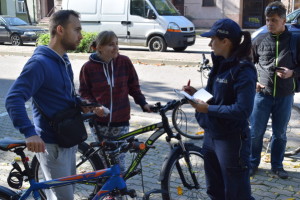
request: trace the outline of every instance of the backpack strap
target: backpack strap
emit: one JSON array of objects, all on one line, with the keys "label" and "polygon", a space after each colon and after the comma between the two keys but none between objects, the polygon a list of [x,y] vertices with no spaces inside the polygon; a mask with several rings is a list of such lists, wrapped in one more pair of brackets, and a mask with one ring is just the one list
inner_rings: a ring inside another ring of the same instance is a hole
[{"label": "backpack strap", "polygon": [[299,37],[298,34],[292,33],[291,34],[290,47],[293,61],[295,65],[296,65],[300,64],[298,63],[297,54],[297,46]]}]

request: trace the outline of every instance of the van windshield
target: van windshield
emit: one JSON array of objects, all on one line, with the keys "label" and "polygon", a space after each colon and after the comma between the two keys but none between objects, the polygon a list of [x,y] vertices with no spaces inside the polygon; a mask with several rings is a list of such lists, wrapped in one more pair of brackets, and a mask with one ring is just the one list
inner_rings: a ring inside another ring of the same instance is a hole
[{"label": "van windshield", "polygon": [[154,8],[155,8],[159,15],[165,16],[168,15],[177,16],[181,15],[174,6],[171,2],[168,1],[170,0],[149,0],[152,4]]}]

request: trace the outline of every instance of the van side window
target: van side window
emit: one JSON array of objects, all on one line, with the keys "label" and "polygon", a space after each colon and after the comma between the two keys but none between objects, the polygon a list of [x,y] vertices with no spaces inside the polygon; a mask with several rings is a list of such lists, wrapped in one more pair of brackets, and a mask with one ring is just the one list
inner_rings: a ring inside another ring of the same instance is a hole
[{"label": "van side window", "polygon": [[147,17],[147,13],[149,8],[148,4],[143,0],[131,0],[130,7],[130,14],[133,15],[137,15],[145,18]]}]

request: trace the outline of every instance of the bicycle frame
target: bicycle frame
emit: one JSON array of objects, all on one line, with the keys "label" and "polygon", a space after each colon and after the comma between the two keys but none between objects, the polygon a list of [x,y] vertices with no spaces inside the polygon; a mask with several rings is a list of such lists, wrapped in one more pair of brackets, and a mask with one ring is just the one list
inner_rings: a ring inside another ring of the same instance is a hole
[{"label": "bicycle frame", "polygon": [[30,186],[26,191],[20,198],[20,200],[24,200],[27,199],[32,192],[34,193],[34,198],[37,199],[40,197],[38,190],[43,189],[49,189],[53,187],[63,186],[68,185],[82,181],[94,179],[97,179],[105,177],[110,177],[105,183],[101,189],[96,195],[93,199],[93,200],[97,200],[115,189],[117,189],[121,190],[126,188],[126,184],[123,178],[120,177],[120,169],[118,164],[108,168],[92,172],[76,175],[69,176],[52,180],[48,181],[41,182],[37,182],[33,179],[28,182],[30,182]]},{"label": "bicycle frame", "polygon": [[49,189],[53,187],[58,187],[89,180],[94,179],[106,178],[109,177],[105,182],[105,183],[102,187],[93,198],[93,200],[97,200],[111,192],[115,189],[122,191],[127,189],[126,183],[124,179],[120,175],[120,167],[118,163],[109,168],[104,169],[92,172],[69,176],[47,181],[39,182],[35,182],[34,178],[30,172],[30,169],[24,151],[26,145],[25,141],[17,140],[11,140],[9,141],[4,139],[0,141],[1,146],[1,150],[7,151],[15,148],[14,152],[21,157],[22,162],[25,168],[24,172],[22,172],[22,175],[28,176],[29,180],[30,186],[21,196],[18,200],[26,200],[32,192],[34,199],[39,199],[41,198],[38,190],[45,189]]},{"label": "bicycle frame", "polygon": [[[147,132],[157,130],[153,133],[152,133],[145,143],[146,144],[146,148],[138,153],[135,157],[131,164],[128,168],[123,177],[125,181],[131,177],[135,175],[135,171],[137,167],[140,163],[142,159],[155,142],[158,138],[159,138],[165,133],[167,133],[167,137],[166,139],[167,141],[170,145],[171,150],[174,148],[170,143],[171,138],[175,138],[177,139],[179,144],[183,151],[184,152],[186,152],[186,150],[183,143],[181,139],[181,135],[177,134],[175,135],[171,129],[169,124],[168,119],[165,114],[168,109],[162,109],[164,110],[160,110],[160,113],[162,121],[161,122],[146,126],[136,130],[131,131],[115,139],[116,141],[125,140],[134,136],[140,135]],[[183,154],[186,160],[192,177],[195,183],[195,185],[199,185],[192,168],[189,158],[187,154]],[[177,101],[174,101],[170,104],[174,106],[177,104],[181,102]],[[101,150],[100,148],[93,153],[95,153]],[[178,170],[180,171],[179,167]],[[96,132],[98,132],[97,129]]]}]

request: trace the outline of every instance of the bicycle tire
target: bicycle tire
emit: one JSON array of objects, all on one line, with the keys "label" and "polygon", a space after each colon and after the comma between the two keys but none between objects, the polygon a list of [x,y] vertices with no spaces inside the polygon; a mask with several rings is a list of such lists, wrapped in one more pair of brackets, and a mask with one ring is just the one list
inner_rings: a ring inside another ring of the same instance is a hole
[{"label": "bicycle tire", "polygon": [[0,200],[11,200],[12,196],[9,195],[9,194],[2,192],[0,192]]},{"label": "bicycle tire", "polygon": [[[87,160],[79,166],[78,165],[76,170],[78,174],[87,172],[92,171],[100,170],[105,168],[103,163],[99,154],[95,154],[91,156],[87,159]],[[99,184],[96,183],[96,180],[90,180],[89,182],[81,183],[76,183],[75,186],[74,199],[80,199],[83,197],[79,197],[76,191],[77,190],[81,191],[79,192],[84,192],[84,196],[86,197],[93,196],[100,188]],[[82,159],[86,159],[90,154],[94,150],[86,143],[84,142],[79,145],[78,146],[78,150],[76,154],[76,160]],[[40,165],[35,155],[34,157],[31,164],[31,168],[33,171],[35,179],[38,183],[40,180],[44,181],[44,178],[40,169]],[[47,200],[45,194],[43,190],[40,190],[39,192],[43,200]]]},{"label": "bicycle tire", "polygon": [[19,195],[15,192],[8,188],[3,186],[0,186],[0,200],[6,200],[19,199]]},{"label": "bicycle tire", "polygon": [[[188,186],[193,186],[192,181],[190,176],[187,176],[190,174],[187,167],[183,157],[183,153],[182,150],[176,151],[172,154],[167,162],[166,166],[166,170],[161,182],[161,189],[168,192],[162,194],[163,200],[172,200],[177,199],[175,200],[188,199],[208,199],[206,192],[206,188],[205,177],[203,156],[201,152],[202,148],[192,145],[184,144],[190,158],[194,172],[196,172],[196,177],[199,183],[200,187],[199,189],[189,189],[183,185],[180,175],[181,174],[183,175],[185,180],[188,184]],[[176,166],[177,162],[181,167],[181,173]]]},{"label": "bicycle tire", "polygon": [[179,104],[172,112],[172,122],[175,129],[181,135],[191,139],[203,139],[204,135],[204,131],[199,125],[195,117],[195,110],[187,101],[183,100],[182,99],[181,104]]}]

